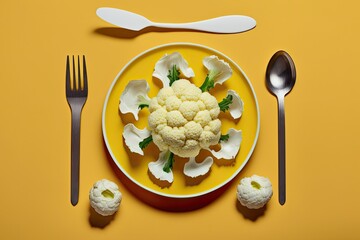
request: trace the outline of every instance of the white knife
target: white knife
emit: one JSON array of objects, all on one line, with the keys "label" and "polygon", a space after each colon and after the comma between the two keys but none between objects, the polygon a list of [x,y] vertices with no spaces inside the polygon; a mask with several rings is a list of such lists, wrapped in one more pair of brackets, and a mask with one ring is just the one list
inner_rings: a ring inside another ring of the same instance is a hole
[{"label": "white knife", "polygon": [[128,11],[112,8],[105,7],[97,9],[96,14],[102,19],[107,22],[119,27],[135,31],[139,31],[147,27],[169,28],[172,29],[186,29],[202,31],[206,32],[219,33],[238,33],[250,30],[256,26],[256,21],[252,18],[248,16],[236,15],[228,15],[196,22],[182,23],[161,23],[153,22],[149,20],[143,16]]}]

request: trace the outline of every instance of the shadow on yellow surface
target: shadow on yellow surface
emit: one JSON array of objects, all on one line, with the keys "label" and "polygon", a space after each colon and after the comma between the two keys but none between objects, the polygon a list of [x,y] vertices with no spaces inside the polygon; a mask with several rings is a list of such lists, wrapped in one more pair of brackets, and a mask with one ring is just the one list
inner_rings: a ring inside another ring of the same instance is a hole
[{"label": "shadow on yellow surface", "polygon": [[134,38],[149,31],[144,30],[140,31],[133,31],[125,29],[114,27],[105,27],[103,28],[98,28],[94,30],[94,33],[106,36],[117,38]]},{"label": "shadow on yellow surface", "polygon": [[201,175],[197,177],[194,178],[186,176],[185,179],[187,187],[188,186],[194,186],[199,184],[210,175],[211,171],[211,168],[210,171],[205,174],[206,175]]},{"label": "shadow on yellow surface", "polygon": [[247,219],[248,219],[252,221],[255,221],[260,217],[264,215],[267,208],[267,205],[259,209],[250,209],[240,204],[240,203],[236,198],[236,207],[239,213],[240,212],[246,220]]},{"label": "shadow on yellow surface", "polygon": [[107,216],[103,216],[99,214],[89,205],[89,222],[92,227],[104,229],[107,225],[109,225],[111,221],[113,221],[118,213],[113,214],[115,215]]}]

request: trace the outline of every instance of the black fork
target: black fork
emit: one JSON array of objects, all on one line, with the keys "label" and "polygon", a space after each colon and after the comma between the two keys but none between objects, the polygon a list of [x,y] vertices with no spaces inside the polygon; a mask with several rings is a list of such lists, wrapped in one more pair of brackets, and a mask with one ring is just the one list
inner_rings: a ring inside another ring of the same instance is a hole
[{"label": "black fork", "polygon": [[75,59],[72,55],[72,80],[70,73],[70,63],[69,56],[67,56],[66,69],[66,97],[71,110],[72,121],[71,122],[71,202],[74,207],[78,203],[79,195],[79,178],[80,156],[80,131],[81,115],[82,109],[86,101],[88,93],[88,87],[86,65],[85,56],[83,56],[82,73],[83,77],[81,78],[80,58],[78,55],[77,60],[78,60],[77,69],[75,67]]}]

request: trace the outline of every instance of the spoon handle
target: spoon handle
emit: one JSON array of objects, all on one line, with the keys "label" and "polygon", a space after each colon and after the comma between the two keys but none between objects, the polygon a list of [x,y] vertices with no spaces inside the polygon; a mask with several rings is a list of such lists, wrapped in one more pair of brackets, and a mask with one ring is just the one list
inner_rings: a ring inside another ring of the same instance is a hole
[{"label": "spoon handle", "polygon": [[256,26],[256,21],[252,18],[248,16],[236,15],[228,15],[201,21],[185,23],[158,23],[152,22],[152,26],[161,28],[184,29],[189,29],[202,31],[216,33],[237,33],[246,31],[251,29]]},{"label": "spoon handle", "polygon": [[284,101],[284,96],[279,96],[278,99],[278,169],[279,191],[279,203],[283,206],[286,200],[286,186],[285,161],[286,157],[285,150],[285,122]]}]

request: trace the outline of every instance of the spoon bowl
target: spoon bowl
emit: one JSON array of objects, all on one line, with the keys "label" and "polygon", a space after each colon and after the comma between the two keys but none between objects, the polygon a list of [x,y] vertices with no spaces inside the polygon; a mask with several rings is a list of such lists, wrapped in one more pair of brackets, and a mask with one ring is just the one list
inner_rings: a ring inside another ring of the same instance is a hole
[{"label": "spoon bowl", "polygon": [[278,107],[278,168],[279,190],[279,202],[282,206],[285,203],[286,199],[285,160],[286,156],[285,151],[285,123],[284,102],[284,98],[292,89],[295,83],[296,78],[296,74],[295,65],[289,54],[284,51],[278,51],[271,58],[267,67],[266,74],[266,85],[268,89],[271,93],[277,97]]},{"label": "spoon bowl", "polygon": [[270,60],[266,72],[266,85],[270,92],[276,96],[281,95],[285,96],[290,92],[294,85],[296,80],[296,74],[295,65],[292,59],[289,54],[282,50],[277,52],[276,52]]}]

